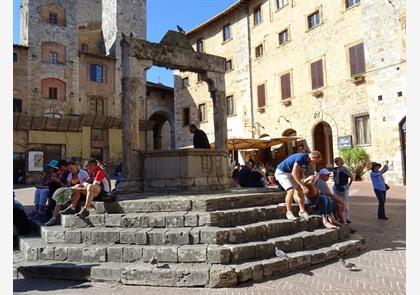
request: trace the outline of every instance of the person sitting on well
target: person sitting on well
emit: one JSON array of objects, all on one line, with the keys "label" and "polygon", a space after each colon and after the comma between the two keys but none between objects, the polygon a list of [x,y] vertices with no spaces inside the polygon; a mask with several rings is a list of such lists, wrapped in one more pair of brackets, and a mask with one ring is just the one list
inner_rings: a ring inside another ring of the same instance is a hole
[{"label": "person sitting on well", "polygon": [[[72,187],[73,191],[71,201],[71,205],[60,213],[65,215],[72,214],[76,213],[75,216],[83,218],[87,217],[89,214],[88,208],[90,208],[92,203],[95,198],[99,200],[100,199],[108,196],[111,190],[111,184],[106,175],[105,171],[101,168],[96,159],[93,158],[88,161],[87,167],[89,176],[88,179],[81,184]],[[76,207],[82,193],[86,195],[86,200],[85,204],[77,214],[76,212]]]}]

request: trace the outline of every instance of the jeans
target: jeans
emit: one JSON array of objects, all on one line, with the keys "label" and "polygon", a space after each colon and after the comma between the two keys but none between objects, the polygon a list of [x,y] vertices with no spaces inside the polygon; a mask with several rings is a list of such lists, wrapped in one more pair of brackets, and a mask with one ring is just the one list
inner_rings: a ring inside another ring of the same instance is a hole
[{"label": "jeans", "polygon": [[45,208],[49,194],[49,190],[48,188],[46,189],[36,189],[35,194],[34,205],[44,206]]},{"label": "jeans", "polygon": [[307,200],[306,204],[312,205],[316,205],[316,209],[319,210],[321,215],[324,216],[328,216],[333,214],[333,208],[332,201],[328,196],[324,195],[319,195],[317,196],[309,199],[305,199]]},{"label": "jeans", "polygon": [[382,218],[386,217],[385,212],[385,211],[386,191],[381,191],[374,189],[375,193],[378,200],[378,218]]}]

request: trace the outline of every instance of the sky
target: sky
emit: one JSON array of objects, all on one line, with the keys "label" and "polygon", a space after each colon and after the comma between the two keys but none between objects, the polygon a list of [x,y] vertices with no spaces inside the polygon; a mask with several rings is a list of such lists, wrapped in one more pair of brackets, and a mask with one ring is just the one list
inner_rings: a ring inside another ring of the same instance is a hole
[{"label": "sky", "polygon": [[[186,32],[213,17],[237,1],[235,0],[147,0],[147,40],[154,42],[159,42],[164,35],[169,30],[177,30],[176,26],[180,25]],[[172,71],[161,68],[153,67],[147,73],[148,80],[154,82],[160,82],[166,85],[173,86],[173,75]],[[19,8],[20,0],[13,0],[13,42],[19,45]]]}]

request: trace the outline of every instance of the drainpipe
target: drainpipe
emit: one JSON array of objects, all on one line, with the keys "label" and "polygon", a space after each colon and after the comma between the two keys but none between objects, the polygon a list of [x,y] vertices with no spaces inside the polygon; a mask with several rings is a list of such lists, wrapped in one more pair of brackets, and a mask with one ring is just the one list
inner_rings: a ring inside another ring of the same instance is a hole
[{"label": "drainpipe", "polygon": [[252,58],[251,37],[251,28],[249,14],[249,4],[248,2],[243,6],[244,5],[239,6],[245,11],[247,20],[247,36],[249,55],[248,59],[249,67],[250,92],[250,106],[251,122],[251,126],[252,138],[256,137],[255,136],[254,114],[253,93],[253,89],[252,68]]}]

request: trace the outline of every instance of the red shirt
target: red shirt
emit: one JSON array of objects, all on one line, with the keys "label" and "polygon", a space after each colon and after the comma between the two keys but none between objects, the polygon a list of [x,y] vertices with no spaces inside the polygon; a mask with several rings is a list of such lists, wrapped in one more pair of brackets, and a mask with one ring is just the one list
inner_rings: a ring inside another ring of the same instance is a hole
[{"label": "red shirt", "polygon": [[89,178],[93,181],[95,181],[100,182],[100,183],[103,187],[105,191],[106,192],[110,192],[110,184],[107,178],[106,178],[104,170],[99,166],[97,166],[95,170],[90,173],[89,174]]}]

